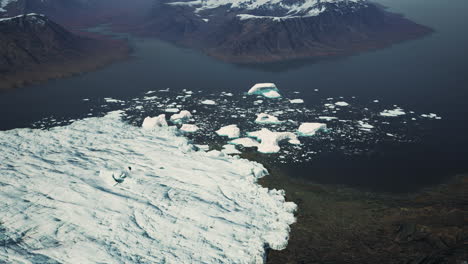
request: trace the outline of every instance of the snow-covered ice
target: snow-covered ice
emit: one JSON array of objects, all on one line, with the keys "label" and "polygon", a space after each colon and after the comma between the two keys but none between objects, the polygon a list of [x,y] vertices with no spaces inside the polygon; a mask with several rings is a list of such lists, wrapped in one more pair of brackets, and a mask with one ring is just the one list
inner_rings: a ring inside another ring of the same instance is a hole
[{"label": "snow-covered ice", "polygon": [[326,130],[327,127],[326,124],[320,123],[303,123],[299,126],[298,130],[298,134],[301,136],[313,136],[315,135],[317,131],[324,130]]},{"label": "snow-covered ice", "polygon": [[239,138],[229,141],[230,144],[237,145],[241,145],[245,147],[257,147],[261,144],[258,141],[252,138],[248,138],[249,137],[245,138]]},{"label": "snow-covered ice", "polygon": [[234,125],[230,125],[222,127],[218,130],[216,132],[219,136],[223,136],[227,137],[231,139],[240,137],[240,129],[236,126],[238,125],[232,124]]},{"label": "snow-covered ice", "polygon": [[199,130],[199,127],[193,124],[183,124],[180,129],[180,131],[182,131],[188,133],[193,133]]},{"label": "snow-covered ice", "polygon": [[142,127],[145,129],[151,129],[157,127],[163,127],[168,126],[165,114],[162,114],[156,117],[146,117],[143,122]]},{"label": "snow-covered ice", "polygon": [[189,111],[185,110],[182,110],[180,113],[172,115],[170,118],[170,121],[174,123],[179,124],[184,123],[190,120],[191,117],[192,119],[192,115]]},{"label": "snow-covered ice", "polygon": [[235,154],[241,154],[241,152],[240,151],[236,149],[235,145],[230,144],[226,144],[225,146],[224,144],[222,151],[223,153],[232,155]]},{"label": "snow-covered ice", "polygon": [[290,132],[274,132],[268,129],[264,128],[260,130],[253,132],[248,132],[247,135],[254,138],[260,140],[260,144],[258,147],[258,151],[262,153],[276,153],[280,151],[279,143],[283,141],[287,141],[291,144],[300,144],[300,142],[295,134]]},{"label": "snow-covered ice", "polygon": [[268,173],[262,165],[242,159],[219,154],[193,150],[186,138],[177,136],[175,128],[161,128],[156,132],[129,125],[122,121],[119,112],[113,112],[104,117],[83,119],[67,126],[55,127],[48,130],[32,129],[18,129],[0,132],[0,144],[2,148],[0,172],[2,179],[0,186],[2,240],[10,242],[1,245],[0,258],[8,263],[29,263],[32,258],[42,263],[263,263],[266,246],[278,250],[286,247],[290,225],[295,221],[293,213],[296,208],[295,203],[285,202],[284,191],[269,190],[258,185],[255,181]]}]

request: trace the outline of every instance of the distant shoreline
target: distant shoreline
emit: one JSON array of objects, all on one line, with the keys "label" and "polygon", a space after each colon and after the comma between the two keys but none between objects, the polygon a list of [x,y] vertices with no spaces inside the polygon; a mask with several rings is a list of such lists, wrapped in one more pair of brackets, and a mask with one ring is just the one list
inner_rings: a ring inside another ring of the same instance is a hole
[{"label": "distant shoreline", "polygon": [[0,74],[0,91],[36,84],[48,81],[53,79],[64,78],[83,73],[90,72],[116,62],[125,60],[130,57],[131,49],[127,42],[128,41],[112,39],[101,35],[86,33],[79,33],[78,36],[83,36],[87,38],[85,48],[85,52],[72,60],[52,62],[43,64],[37,64],[36,66],[21,70]]}]

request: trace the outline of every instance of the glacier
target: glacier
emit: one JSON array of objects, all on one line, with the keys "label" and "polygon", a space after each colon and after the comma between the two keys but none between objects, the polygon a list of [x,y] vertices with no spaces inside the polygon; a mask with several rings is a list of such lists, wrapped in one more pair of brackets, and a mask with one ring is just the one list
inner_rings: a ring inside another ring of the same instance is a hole
[{"label": "glacier", "polygon": [[0,158],[0,198],[2,202],[0,209],[0,239],[3,245],[0,249],[0,260],[10,263],[254,263],[264,263],[265,248],[280,250],[286,247],[291,224],[295,221],[294,214],[297,205],[285,201],[284,191],[264,188],[256,183],[258,178],[267,175],[267,170],[260,164],[221,153],[209,153],[198,151],[185,137],[179,136],[177,128],[153,126],[149,130],[122,122],[122,112],[112,112],[102,117],[86,118],[65,126],[51,128],[47,130],[35,129],[17,129],[0,132],[0,144],[2,151]]}]

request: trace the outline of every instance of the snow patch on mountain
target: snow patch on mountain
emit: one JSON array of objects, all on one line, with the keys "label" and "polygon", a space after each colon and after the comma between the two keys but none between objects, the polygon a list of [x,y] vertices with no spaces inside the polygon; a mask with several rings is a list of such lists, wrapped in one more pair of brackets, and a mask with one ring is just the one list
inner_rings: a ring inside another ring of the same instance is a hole
[{"label": "snow patch on mountain", "polygon": [[181,1],[169,2],[168,5],[179,6],[185,6],[194,8],[196,13],[202,13],[206,11],[213,10],[222,7],[242,12],[237,15],[240,20],[255,19],[271,19],[277,21],[284,19],[318,16],[326,10],[326,4],[332,4],[343,3],[347,4],[354,3],[365,3],[365,0],[298,0],[294,1],[272,0],[195,0],[193,1]]}]

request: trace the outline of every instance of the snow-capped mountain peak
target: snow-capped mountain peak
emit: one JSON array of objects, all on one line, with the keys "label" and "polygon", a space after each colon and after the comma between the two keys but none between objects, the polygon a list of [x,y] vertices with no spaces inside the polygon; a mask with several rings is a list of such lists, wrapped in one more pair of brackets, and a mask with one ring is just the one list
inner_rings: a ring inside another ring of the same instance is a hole
[{"label": "snow-capped mountain peak", "polygon": [[276,20],[291,18],[317,16],[326,10],[328,5],[337,4],[355,5],[356,4],[365,4],[366,0],[289,0],[285,1],[281,0],[196,0],[192,1],[183,1],[169,2],[168,5],[193,7],[195,9],[194,13],[201,14],[220,8],[226,8],[231,11],[239,12],[237,16],[242,20],[260,18],[268,18]]}]

